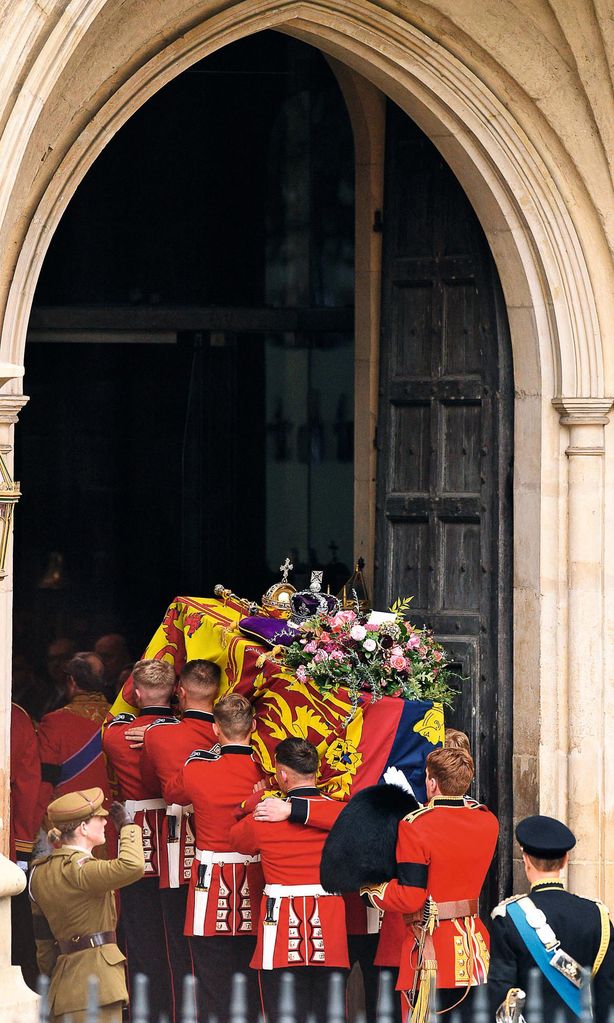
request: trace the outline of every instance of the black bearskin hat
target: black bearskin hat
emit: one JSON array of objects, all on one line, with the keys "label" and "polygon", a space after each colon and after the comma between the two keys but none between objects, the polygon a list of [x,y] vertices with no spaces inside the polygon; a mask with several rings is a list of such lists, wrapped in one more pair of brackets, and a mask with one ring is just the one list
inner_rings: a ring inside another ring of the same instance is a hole
[{"label": "black bearskin hat", "polygon": [[322,855],[320,877],[323,888],[330,892],[347,892],[356,891],[362,886],[391,880],[396,874],[396,844],[398,824],[408,814],[417,809],[420,805],[414,797],[396,785],[382,784],[365,788],[352,797],[339,816],[329,834]]}]

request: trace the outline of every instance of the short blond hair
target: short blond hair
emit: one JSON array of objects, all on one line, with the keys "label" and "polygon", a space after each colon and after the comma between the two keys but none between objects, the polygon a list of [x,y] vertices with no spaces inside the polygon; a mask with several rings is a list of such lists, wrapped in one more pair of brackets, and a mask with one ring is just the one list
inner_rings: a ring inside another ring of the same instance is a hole
[{"label": "short blond hair", "polygon": [[169,662],[153,659],[143,659],[135,663],[132,674],[134,687],[158,698],[168,698],[174,689],[176,678],[175,669]]},{"label": "short blond hair", "polygon": [[239,740],[247,738],[251,733],[254,716],[254,710],[252,705],[243,695],[232,693],[221,698],[214,706],[213,713],[216,724],[227,738]]}]

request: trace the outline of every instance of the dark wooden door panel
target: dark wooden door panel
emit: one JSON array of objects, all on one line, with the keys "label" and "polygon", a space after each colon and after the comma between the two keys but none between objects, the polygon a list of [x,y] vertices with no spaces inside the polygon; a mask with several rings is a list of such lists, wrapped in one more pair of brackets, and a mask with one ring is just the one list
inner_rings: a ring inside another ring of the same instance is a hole
[{"label": "dark wooden door panel", "polygon": [[[476,762],[475,793],[504,818],[503,835],[508,836],[511,822],[511,716],[509,712],[511,679],[511,522],[512,378],[509,339],[497,276],[486,242],[466,196],[433,146],[401,111],[388,105],[378,436],[378,475],[376,573],[376,604],[385,607],[398,596],[413,595],[411,620],[433,628],[456,662],[462,694],[450,721],[469,733]],[[509,854],[500,858],[498,886],[493,880],[492,900],[508,885],[510,865]]]}]

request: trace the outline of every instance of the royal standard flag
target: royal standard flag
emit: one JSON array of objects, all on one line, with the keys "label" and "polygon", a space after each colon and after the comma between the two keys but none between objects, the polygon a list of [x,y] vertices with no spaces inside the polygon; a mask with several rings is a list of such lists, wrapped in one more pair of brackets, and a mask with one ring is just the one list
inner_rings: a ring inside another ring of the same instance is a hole
[{"label": "royal standard flag", "polygon": [[[169,661],[180,672],[187,661],[199,658],[210,660],[219,665],[222,679],[220,693],[240,692],[254,703],[256,713],[255,750],[264,769],[272,774],[275,746],[288,736],[306,738],[316,746],[320,754],[320,783],[331,796],[346,800],[356,790],[379,782],[389,765],[401,769],[412,785],[418,799],[425,800],[424,779],[426,757],[431,750],[443,744],[444,732],[443,710],[440,704],[387,697],[374,701],[369,693],[364,693],[354,715],[348,691],[342,687],[325,697],[313,683],[299,681],[291,670],[271,658],[268,648],[241,633],[238,624],[246,611],[230,599],[178,597],[173,600],[142,657]],[[111,715],[134,710],[132,681],[130,677],[112,708]]]}]

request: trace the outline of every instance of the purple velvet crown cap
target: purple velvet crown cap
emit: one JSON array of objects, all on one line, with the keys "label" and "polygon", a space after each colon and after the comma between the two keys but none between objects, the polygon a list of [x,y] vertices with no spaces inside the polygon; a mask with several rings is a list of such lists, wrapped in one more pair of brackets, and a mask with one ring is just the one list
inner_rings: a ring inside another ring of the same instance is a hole
[{"label": "purple velvet crown cap", "polygon": [[289,646],[297,639],[299,634],[298,630],[290,625],[287,620],[262,616],[250,616],[240,620],[239,628],[242,633],[272,647],[276,645]]},{"label": "purple velvet crown cap", "polygon": [[302,619],[311,617],[320,611],[324,611],[325,613],[334,614],[339,608],[339,602],[337,598],[331,594],[315,593],[308,591],[302,591],[292,595],[290,602],[292,607],[293,614]]}]

